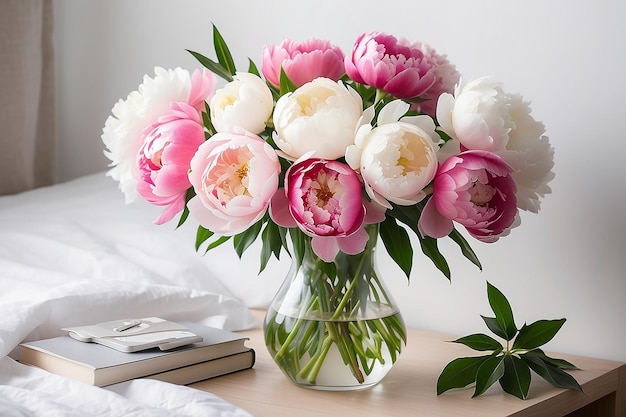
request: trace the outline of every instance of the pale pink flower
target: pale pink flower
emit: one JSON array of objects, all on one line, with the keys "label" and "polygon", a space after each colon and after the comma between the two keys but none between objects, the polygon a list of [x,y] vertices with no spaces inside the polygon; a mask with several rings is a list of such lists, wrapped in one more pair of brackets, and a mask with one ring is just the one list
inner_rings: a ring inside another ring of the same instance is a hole
[{"label": "pale pink flower", "polygon": [[201,116],[196,109],[184,103],[173,103],[169,114],[161,116],[157,122],[145,130],[143,142],[137,157],[137,164],[139,172],[139,178],[137,184],[137,191],[146,201],[159,206],[168,206],[160,216],[155,220],[155,224],[162,224],[170,220],[184,208],[186,191],[191,185],[187,176],[191,160],[197,149],[205,140]]},{"label": "pale pink flower", "polygon": [[433,184],[433,193],[423,210],[418,223],[419,230],[423,235],[438,238],[446,236],[453,230],[453,221],[463,225],[472,236],[483,242],[494,242],[512,227],[517,219],[516,192],[515,184],[511,176],[512,168],[496,155],[485,151],[465,151],[446,160],[439,168]]},{"label": "pale pink flower", "polygon": [[354,81],[374,87],[398,98],[405,99],[421,96],[435,83],[436,77],[433,71],[432,63],[425,59],[424,54],[419,48],[411,47],[407,41],[400,41],[392,35],[376,32],[362,34],[358,37],[353,47],[351,55],[345,57],[345,67],[347,75]]},{"label": "pale pink flower", "polygon": [[138,154],[144,143],[146,129],[154,125],[161,117],[170,113],[172,104],[177,102],[184,103],[192,107],[199,113],[204,110],[205,102],[214,92],[217,81],[214,74],[205,69],[201,72],[196,69],[191,76],[188,71],[180,68],[167,70],[156,66],[154,79],[146,74],[136,91],[131,92],[125,100],[119,100],[112,109],[112,115],[107,118],[102,135],[102,141],[106,147],[105,156],[111,160],[110,169],[107,174],[119,182],[119,188],[124,192],[126,202],[129,203],[135,199],[138,194],[136,189],[140,176],[139,168],[137,164]]},{"label": "pale pink flower", "polygon": [[420,96],[420,101],[416,103],[413,108],[418,111],[428,115],[434,118],[436,115],[437,102],[441,94],[446,93],[453,93],[455,86],[460,80],[461,76],[454,64],[450,63],[446,55],[441,55],[433,48],[429,45],[418,41],[411,42],[411,47],[419,49],[423,52],[424,58],[432,67],[432,71],[436,78],[435,82],[425,93]]},{"label": "pale pink flower", "polygon": [[237,134],[227,133],[217,133],[200,146],[191,161],[190,181],[197,195],[188,202],[188,207],[192,216],[204,227],[215,233],[226,236],[231,236],[242,232],[259,220],[265,214],[271,198],[276,193],[280,171],[280,163],[274,149],[258,136],[248,133]]},{"label": "pale pink flower", "polygon": [[[279,191],[273,197],[270,208],[270,215],[277,224],[284,227],[297,227],[312,238],[312,247],[315,253],[326,262],[332,261],[340,250],[348,254],[356,254],[362,252],[369,237],[363,228],[365,216],[365,208],[362,198],[362,187],[357,175],[349,166],[340,162],[314,158],[296,161],[286,173],[284,193]],[[380,210],[372,210],[371,218],[378,220]]]},{"label": "pale pink flower", "polygon": [[283,68],[288,78],[299,87],[319,77],[329,78],[337,82],[344,73],[344,55],[339,47],[332,45],[329,41],[312,38],[302,42],[285,39],[280,44],[264,47],[262,58],[262,73],[269,82],[279,88],[281,68]]}]

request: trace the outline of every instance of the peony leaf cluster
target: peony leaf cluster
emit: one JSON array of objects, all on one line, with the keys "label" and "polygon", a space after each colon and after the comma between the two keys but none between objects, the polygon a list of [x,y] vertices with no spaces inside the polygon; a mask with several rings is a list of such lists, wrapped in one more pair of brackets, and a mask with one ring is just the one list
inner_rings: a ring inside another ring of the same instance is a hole
[{"label": "peony leaf cluster", "polygon": [[475,383],[473,397],[479,396],[498,381],[504,391],[521,399],[526,399],[529,393],[532,371],[556,387],[583,391],[577,381],[566,371],[578,369],[567,360],[551,358],[539,348],[550,341],[565,323],[566,319],[539,320],[517,329],[511,307],[505,296],[493,284],[487,283],[488,298],[494,317],[481,316],[488,328],[497,336],[505,341],[505,345],[493,337],[480,333],[459,338],[453,341],[481,352],[492,352],[485,355],[458,358],[452,361],[444,368],[437,381],[437,394],[456,388],[462,388]]}]

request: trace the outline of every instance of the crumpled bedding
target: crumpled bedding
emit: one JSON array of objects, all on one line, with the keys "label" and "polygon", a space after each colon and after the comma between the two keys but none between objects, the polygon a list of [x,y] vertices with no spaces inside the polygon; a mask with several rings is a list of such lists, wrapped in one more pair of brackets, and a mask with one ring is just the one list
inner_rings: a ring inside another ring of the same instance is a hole
[{"label": "crumpled bedding", "polygon": [[187,387],[146,379],[138,379],[100,388],[18,363],[19,343],[24,340],[34,340],[62,335],[61,327],[88,324],[120,318],[158,316],[170,320],[187,320],[232,330],[240,330],[257,326],[245,303],[232,294],[210,265],[221,262],[219,256],[198,260],[192,246],[182,248],[179,241],[170,242],[168,235],[179,231],[161,229],[151,224],[156,209],[145,205],[125,206],[121,195],[102,173],[64,184],[0,198],[0,416],[122,417],[185,416],[248,417],[247,412],[214,395]]}]

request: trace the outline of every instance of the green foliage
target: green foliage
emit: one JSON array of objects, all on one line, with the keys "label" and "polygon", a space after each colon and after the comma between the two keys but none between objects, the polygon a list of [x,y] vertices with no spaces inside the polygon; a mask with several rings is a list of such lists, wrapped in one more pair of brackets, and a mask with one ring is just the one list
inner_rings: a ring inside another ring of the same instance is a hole
[{"label": "green foliage", "polygon": [[236,73],[236,69],[233,58],[225,41],[215,25],[213,25],[213,37],[214,49],[219,63],[231,76]]},{"label": "green foliage", "polygon": [[195,58],[205,67],[218,76],[229,82],[233,80],[233,78],[229,71],[225,68],[219,63],[195,51],[187,50],[191,55]]},{"label": "green foliage", "polygon": [[281,96],[294,91],[299,87],[294,83],[289,78],[286,74],[283,68],[281,68],[280,79],[280,94]]},{"label": "green foliage", "polygon": [[443,370],[437,381],[437,395],[451,389],[462,388],[475,383],[474,397],[481,395],[497,381],[505,392],[521,399],[527,399],[531,382],[531,370],[556,387],[582,391],[581,387],[575,379],[564,370],[578,369],[566,360],[551,358],[538,348],[552,339],[564,323],[566,319],[550,320],[540,320],[528,325],[524,324],[519,331],[515,324],[512,309],[506,297],[493,285],[487,283],[488,300],[495,317],[482,317],[489,329],[507,342],[505,346],[490,336],[483,334],[473,334],[452,341],[464,345],[478,351],[491,351],[490,355],[458,358],[450,362]]},{"label": "green foliage", "polygon": [[249,64],[248,73],[254,74],[260,77],[261,76],[257,66],[256,65],[252,59],[249,59]]},{"label": "green foliage", "polygon": [[412,268],[413,254],[412,246],[408,234],[405,229],[397,224],[395,219],[391,217],[386,217],[384,221],[380,225],[380,236],[387,250],[391,257],[402,270],[408,279]]},{"label": "green foliage", "polygon": [[514,320],[512,309],[506,297],[495,287],[489,283],[487,283],[487,291],[489,303],[495,315],[496,332],[492,329],[494,333],[508,341],[512,340],[517,332],[517,329]]}]

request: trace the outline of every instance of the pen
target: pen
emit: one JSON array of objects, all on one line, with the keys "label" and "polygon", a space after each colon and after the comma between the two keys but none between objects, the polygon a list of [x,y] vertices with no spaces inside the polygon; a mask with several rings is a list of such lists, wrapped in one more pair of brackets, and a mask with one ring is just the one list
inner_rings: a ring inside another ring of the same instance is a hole
[{"label": "pen", "polygon": [[120,332],[133,328],[140,325],[141,324],[141,320],[130,320],[132,321],[127,321],[123,322],[121,326],[120,326],[113,328],[113,331]]}]

